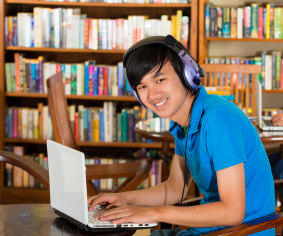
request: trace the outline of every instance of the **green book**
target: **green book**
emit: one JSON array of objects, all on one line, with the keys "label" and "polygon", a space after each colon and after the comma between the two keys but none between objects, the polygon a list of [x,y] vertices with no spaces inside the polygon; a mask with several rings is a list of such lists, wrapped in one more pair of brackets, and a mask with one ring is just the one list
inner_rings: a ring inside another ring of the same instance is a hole
[{"label": "green book", "polygon": [[282,8],[274,8],[274,39],[281,39],[283,36],[281,28],[282,30],[282,22],[281,17],[283,20],[282,16],[283,18],[282,12]]},{"label": "green book", "polygon": [[122,128],[121,117],[121,113],[117,113],[116,118],[116,136],[117,142],[121,142],[122,140]]},{"label": "green book", "polygon": [[11,68],[11,64],[13,63],[5,63],[5,71],[6,87],[6,91],[8,92],[12,92],[12,81]]},{"label": "green book", "polygon": [[122,140],[123,142],[127,142],[128,140],[128,114],[126,109],[122,109],[121,114],[121,128],[122,132],[121,130]]},{"label": "green book", "polygon": [[77,66],[76,64],[72,64],[71,67],[71,94],[76,94],[77,92],[76,84],[77,82]]}]

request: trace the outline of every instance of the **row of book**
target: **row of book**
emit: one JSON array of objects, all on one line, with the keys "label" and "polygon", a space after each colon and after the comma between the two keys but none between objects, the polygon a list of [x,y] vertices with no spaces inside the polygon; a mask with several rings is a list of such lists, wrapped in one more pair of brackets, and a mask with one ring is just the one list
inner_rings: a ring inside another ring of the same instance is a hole
[{"label": "row of book", "polygon": [[[141,137],[136,133],[134,132],[135,124],[142,120],[153,120],[156,122],[151,122],[152,129],[164,131],[169,129],[170,121],[167,119],[157,117],[152,111],[140,106],[135,106],[132,108],[123,108],[120,112],[116,112],[116,103],[112,102],[104,102],[102,107],[86,107],[83,105],[70,105],[68,109],[72,128],[73,129],[76,140],[82,141],[105,142],[128,142],[141,141]],[[14,107],[9,107],[5,113],[5,136],[11,138],[34,139],[43,139],[52,138],[52,126],[48,106],[44,106],[42,103],[38,103],[38,108]]]},{"label": "row of book", "polygon": [[261,65],[261,73],[258,77],[262,84],[262,88],[266,90],[283,90],[283,60],[281,51],[273,51],[271,52],[260,52],[261,55],[248,58],[234,57],[215,57],[205,58],[204,62],[207,64],[252,64]]},{"label": "row of book", "polygon": [[81,8],[54,8],[56,9],[35,7],[33,13],[21,12],[17,13],[17,16],[5,16],[5,44],[10,46],[31,47],[43,47],[83,49],[125,50],[138,41],[144,38],[155,35],[164,35],[171,34],[183,43],[187,48],[189,29],[189,16],[183,16],[182,10],[177,10],[176,16],[162,15],[160,19],[149,19],[144,15],[129,15],[128,18],[106,19],[99,19],[87,18],[86,14],[81,14]]},{"label": "row of book", "polygon": [[[145,188],[156,185],[161,182],[162,166],[161,151],[156,149],[148,150],[143,148],[134,152],[132,156],[136,156],[135,160],[145,161],[145,159],[153,159],[152,163],[152,167],[148,177],[138,188]],[[40,188],[44,188],[39,182],[39,181],[22,169],[16,166],[6,163],[4,168],[5,176],[4,185],[8,187]],[[25,157],[36,162],[41,166],[48,170],[48,159],[45,153],[26,155],[25,153],[24,146],[6,146],[5,148],[6,150]],[[103,179],[96,179],[92,180],[95,187],[101,191],[110,191],[116,188],[124,182],[127,178],[105,178]],[[85,164],[88,165],[111,164],[116,163],[126,163],[134,160],[132,159],[126,159],[121,157],[116,158],[106,157],[96,157],[85,159]]]},{"label": "row of book", "polygon": [[[16,166],[14,166],[8,163],[5,163],[5,186],[10,187],[23,187],[36,188],[40,188],[44,187],[39,183],[39,181],[22,169]],[[36,162],[41,166],[48,170],[48,162],[47,158],[43,153],[31,155],[25,155],[24,152],[24,147],[22,146],[7,146],[5,149],[16,154],[23,156],[28,159],[32,160]]]},{"label": "row of book", "polygon": [[273,3],[267,3],[265,7],[257,3],[253,3],[249,6],[239,7],[215,7],[210,4],[205,4],[205,36],[208,37],[239,38],[251,38],[282,39],[283,37],[283,7],[275,7]]},{"label": "row of book", "polygon": [[[150,4],[158,4],[163,3],[169,4],[184,3],[188,3],[191,1],[187,0],[69,0],[60,0],[57,2],[96,2],[113,3],[133,3]],[[55,1],[53,0],[45,0],[48,1]]]},{"label": "row of book", "polygon": [[14,62],[9,62],[5,63],[5,69],[6,91],[9,92],[30,92],[47,93],[47,87],[46,80],[51,76],[60,71],[63,71],[63,78],[65,86],[65,94],[67,95],[71,94],[80,95],[106,95],[111,96],[132,95],[130,91],[124,67],[122,62],[118,62],[117,65],[99,65],[93,60],[80,63],[65,63],[67,64],[52,62],[44,62],[44,57],[40,56],[34,59],[29,58],[25,58],[23,54],[15,53],[14,56]]}]

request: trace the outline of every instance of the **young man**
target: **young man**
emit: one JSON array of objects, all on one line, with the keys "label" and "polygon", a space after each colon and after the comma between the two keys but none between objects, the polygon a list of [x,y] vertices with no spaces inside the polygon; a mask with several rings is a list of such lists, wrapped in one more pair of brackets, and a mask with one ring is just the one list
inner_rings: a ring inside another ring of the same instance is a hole
[{"label": "young man", "polygon": [[[224,227],[240,224],[245,221],[272,214],[275,209],[274,185],[269,162],[266,153],[255,128],[241,110],[232,103],[216,95],[208,95],[205,89],[200,83],[201,77],[204,73],[182,45],[170,35],[164,37],[152,37],[142,40],[130,48],[124,56],[124,64],[126,68],[127,76],[134,95],[141,103],[161,117],[171,117],[170,131],[175,139],[175,153],[169,179],[152,188],[113,194],[102,194],[89,198],[90,210],[97,204],[108,204],[108,211],[100,216],[100,220],[111,220],[115,223],[130,222],[153,222],[157,221],[188,226],[188,230],[180,232],[176,235],[198,235],[217,230]],[[187,193],[191,175],[204,196],[200,205],[187,207],[173,206],[183,198],[182,192]],[[274,235],[274,230],[270,229],[259,235]]]}]

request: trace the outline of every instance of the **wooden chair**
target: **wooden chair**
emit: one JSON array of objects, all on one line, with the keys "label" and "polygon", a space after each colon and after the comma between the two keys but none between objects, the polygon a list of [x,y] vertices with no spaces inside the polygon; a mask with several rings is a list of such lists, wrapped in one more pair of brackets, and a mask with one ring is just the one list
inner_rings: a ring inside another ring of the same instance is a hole
[{"label": "wooden chair", "polygon": [[[124,191],[135,190],[139,185],[142,181],[146,179],[151,168],[151,161],[134,161],[126,163],[114,164],[87,165],[86,173],[87,179],[87,187],[89,196],[98,194],[98,191],[92,183],[92,179],[115,178],[119,178],[124,177],[128,178],[113,192],[120,192]],[[64,90],[63,77],[62,70],[54,75],[47,79],[48,95],[48,102],[51,119],[54,138],[55,141],[75,149],[80,150],[75,139],[71,126],[67,108],[67,103]]]},{"label": "wooden chair", "polygon": [[205,70],[206,74],[202,81],[203,85],[205,86],[209,93],[216,93],[224,96],[226,95],[234,97],[233,102],[237,105],[248,115],[256,116],[256,80],[259,73],[261,73],[261,66],[257,65],[230,64],[203,64],[199,65]]},{"label": "wooden chair", "polygon": [[46,189],[49,189],[49,172],[37,163],[20,155],[7,151],[0,150],[0,162],[2,162],[10,164],[14,166],[16,166],[26,171],[31,175],[35,177]]}]

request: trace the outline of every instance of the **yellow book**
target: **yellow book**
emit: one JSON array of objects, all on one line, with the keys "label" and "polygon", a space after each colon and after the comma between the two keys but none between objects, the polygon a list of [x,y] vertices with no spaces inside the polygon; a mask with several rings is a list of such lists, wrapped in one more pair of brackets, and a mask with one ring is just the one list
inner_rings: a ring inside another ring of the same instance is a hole
[{"label": "yellow book", "polygon": [[97,110],[96,109],[94,113],[93,124],[93,140],[94,142],[98,142],[100,141],[99,136],[99,111]]},{"label": "yellow book", "polygon": [[175,39],[177,37],[176,33],[177,27],[177,16],[176,15],[172,15],[171,18],[171,34]]},{"label": "yellow book", "polygon": [[266,4],[266,39],[270,39],[270,4]]},{"label": "yellow book", "polygon": [[182,20],[182,10],[177,10],[177,14],[176,27],[176,38],[179,42],[181,38],[181,34]]}]

